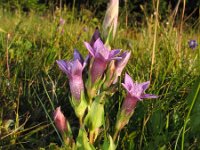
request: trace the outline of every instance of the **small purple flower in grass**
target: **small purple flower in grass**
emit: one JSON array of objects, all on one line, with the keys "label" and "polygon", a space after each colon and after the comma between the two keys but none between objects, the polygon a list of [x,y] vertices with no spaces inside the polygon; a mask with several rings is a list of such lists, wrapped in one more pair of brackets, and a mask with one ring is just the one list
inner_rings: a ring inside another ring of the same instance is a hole
[{"label": "small purple flower in grass", "polygon": [[133,114],[138,101],[142,101],[142,99],[147,98],[158,98],[158,96],[150,94],[146,94],[144,93],[147,88],[148,88],[150,83],[149,81],[141,83],[134,83],[130,76],[127,74],[125,74],[125,82],[123,83],[122,84],[125,89],[126,89],[127,93],[127,94],[123,102],[120,113],[117,120],[116,128],[117,130],[121,130],[129,121],[130,118]]},{"label": "small purple flower in grass", "polygon": [[56,127],[61,133],[66,132],[68,131],[67,126],[67,121],[65,117],[61,111],[61,108],[59,107],[57,107],[53,114],[53,116],[55,123]]},{"label": "small purple flower in grass", "polygon": [[187,42],[189,43],[188,44],[190,48],[194,50],[198,45],[196,40],[191,40]]},{"label": "small purple flower in grass", "polygon": [[60,18],[59,23],[60,27],[61,26],[65,24],[65,20],[62,18]]},{"label": "small purple flower in grass", "polygon": [[84,43],[90,54],[94,59],[93,63],[91,67],[91,75],[92,83],[95,83],[96,80],[101,78],[107,66],[108,62],[115,59],[121,59],[121,57],[116,57],[116,55],[121,51],[119,50],[111,50],[111,51],[107,49],[99,37],[95,42],[93,47],[91,47],[91,45],[89,43],[85,42]]},{"label": "small purple flower in grass", "polygon": [[82,75],[83,70],[86,65],[86,62],[83,61],[82,57],[78,51],[76,49],[74,52],[74,60],[70,61],[58,60],[56,61],[59,67],[67,76],[69,80],[70,89],[72,96],[76,101],[80,102],[81,94],[83,91],[84,93],[84,86],[83,82]]}]

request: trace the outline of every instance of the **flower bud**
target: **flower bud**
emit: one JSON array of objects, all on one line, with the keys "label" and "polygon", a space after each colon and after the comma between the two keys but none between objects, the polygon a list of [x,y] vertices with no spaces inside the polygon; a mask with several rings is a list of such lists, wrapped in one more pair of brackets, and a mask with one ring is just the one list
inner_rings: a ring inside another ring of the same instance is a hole
[{"label": "flower bud", "polygon": [[68,128],[67,130],[67,121],[65,117],[61,111],[61,108],[59,107],[58,106],[54,112],[53,116],[56,127],[61,133],[66,132],[67,132]]}]

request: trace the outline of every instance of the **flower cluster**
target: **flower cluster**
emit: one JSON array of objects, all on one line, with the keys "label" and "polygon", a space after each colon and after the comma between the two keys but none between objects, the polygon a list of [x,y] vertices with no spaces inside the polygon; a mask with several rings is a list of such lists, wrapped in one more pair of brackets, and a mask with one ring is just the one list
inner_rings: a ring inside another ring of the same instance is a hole
[{"label": "flower cluster", "polygon": [[[150,83],[149,81],[142,83],[134,82],[130,76],[126,72],[124,82],[122,85],[127,92],[120,108],[116,116],[115,132],[112,134],[106,130],[104,136],[100,136],[102,130],[105,129],[105,105],[112,99],[112,95],[117,91],[121,92],[116,85],[119,77],[122,77],[122,73],[128,62],[131,55],[131,51],[123,51],[120,49],[111,49],[107,39],[105,44],[100,36],[99,28],[96,28],[90,42],[84,42],[85,49],[88,49],[88,54],[84,60],[78,50],[74,50],[73,59],[69,61],[61,60],[57,60],[58,67],[65,73],[68,78],[71,96],[70,102],[80,123],[80,127],[78,135],[75,140],[72,134],[69,123],[61,111],[61,107],[57,107],[54,113],[54,119],[56,127],[61,134],[65,145],[70,149],[89,149],[93,150],[98,146],[94,146],[96,139],[103,137],[102,141],[104,141],[103,146],[100,148],[113,150],[116,148],[115,143],[116,138],[120,130],[122,130],[128,123],[135,110],[137,102],[147,98],[157,98],[157,96],[150,94],[145,94],[145,90],[149,87]],[[116,26],[116,22],[118,14],[118,0],[111,0],[104,21],[105,28],[113,28],[115,35]]]},{"label": "flower cluster", "polygon": [[[99,130],[104,123],[104,107],[106,99],[111,98],[105,93],[109,93],[109,88],[113,86],[117,89],[114,85],[118,82],[118,78],[122,73],[130,58],[131,52],[127,51],[121,52],[120,49],[109,50],[105,45],[101,39],[100,34],[98,29],[96,29],[92,38],[90,42],[84,42],[84,44],[89,53],[85,60],[83,58],[76,48],[74,51],[74,58],[69,61],[61,60],[57,60],[57,63],[60,69],[66,74],[69,81],[69,85],[71,93],[71,103],[80,122],[81,129],[80,129],[78,137],[83,135],[88,138],[88,142],[80,144],[82,148],[84,145],[88,145],[92,147],[92,145],[98,136],[99,134]],[[109,136],[110,143],[115,140],[118,133],[129,121],[135,109],[137,102],[145,98],[157,98],[157,96],[149,94],[144,93],[148,87],[150,83],[149,81],[142,83],[133,82],[132,78],[126,73],[124,83],[121,83],[127,92],[120,110],[118,111],[117,120],[115,127],[116,131],[113,137]],[[67,122],[64,116],[61,111],[59,106],[55,111],[54,115],[54,119],[56,126],[61,133],[68,133]],[[89,138],[87,134],[85,127],[87,128],[89,133]],[[86,73],[86,75],[82,74]],[[70,141],[74,141],[73,139]]]}]

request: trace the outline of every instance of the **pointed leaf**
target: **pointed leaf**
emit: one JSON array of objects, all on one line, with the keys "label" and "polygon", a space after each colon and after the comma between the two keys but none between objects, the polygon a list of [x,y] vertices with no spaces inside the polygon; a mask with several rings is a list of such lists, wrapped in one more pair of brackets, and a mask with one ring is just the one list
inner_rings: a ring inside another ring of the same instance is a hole
[{"label": "pointed leaf", "polygon": [[78,136],[76,140],[77,141],[76,144],[75,148],[76,147],[75,149],[78,150],[95,150],[94,146],[89,143],[89,140],[87,136],[87,131],[86,133],[85,129],[81,128],[80,127]]}]

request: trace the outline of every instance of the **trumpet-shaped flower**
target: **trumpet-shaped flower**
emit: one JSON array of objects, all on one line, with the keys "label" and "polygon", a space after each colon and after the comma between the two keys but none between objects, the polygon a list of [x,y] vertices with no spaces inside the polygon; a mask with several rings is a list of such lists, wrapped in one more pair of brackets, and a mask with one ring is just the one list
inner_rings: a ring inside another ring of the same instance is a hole
[{"label": "trumpet-shaped flower", "polygon": [[104,34],[106,34],[108,27],[112,27],[113,29],[113,36],[114,38],[117,28],[118,15],[119,7],[119,0],[110,0],[110,2],[107,9],[103,23],[103,26]]},{"label": "trumpet-shaped flower", "polygon": [[116,128],[117,131],[121,130],[126,124],[128,124],[130,117],[132,116],[136,106],[137,102],[140,101],[145,98],[157,98],[158,96],[150,94],[146,94],[144,93],[145,91],[148,87],[150,83],[149,81],[141,83],[134,83],[130,76],[127,74],[125,74],[125,82],[123,83],[122,84],[125,89],[126,89],[127,93],[125,100],[123,102],[120,113],[119,114],[117,119]]},{"label": "trumpet-shaped flower", "polygon": [[83,70],[86,65],[86,61],[84,62],[81,55],[80,54],[76,49],[74,52],[74,60],[71,61],[57,60],[57,63],[59,67],[67,76],[69,80],[70,89],[72,96],[75,100],[79,102],[81,97],[81,93],[84,92],[84,86],[83,82],[82,75]]},{"label": "trumpet-shaped flower", "polygon": [[125,76],[125,82],[123,83],[122,84],[125,89],[126,89],[127,93],[127,95],[124,101],[122,106],[122,110],[125,110],[125,113],[129,114],[133,112],[135,108],[138,101],[140,101],[145,98],[157,98],[158,96],[150,94],[146,94],[144,93],[147,88],[149,87],[150,81],[145,82],[141,83],[134,83],[130,76],[127,73]]},{"label": "trumpet-shaped flower", "polygon": [[85,42],[84,43],[90,54],[94,59],[93,63],[91,67],[91,75],[92,83],[93,83],[102,76],[107,66],[108,65],[106,64],[112,60],[117,59],[121,59],[121,57],[116,57],[116,55],[121,51],[119,50],[111,50],[111,51],[107,49],[99,37],[95,42],[93,47],[91,47],[91,45],[89,43]]},{"label": "trumpet-shaped flower", "polygon": [[56,127],[61,133],[66,132],[68,131],[67,126],[67,121],[65,117],[61,111],[61,108],[59,107],[57,107],[53,114],[53,116]]}]

